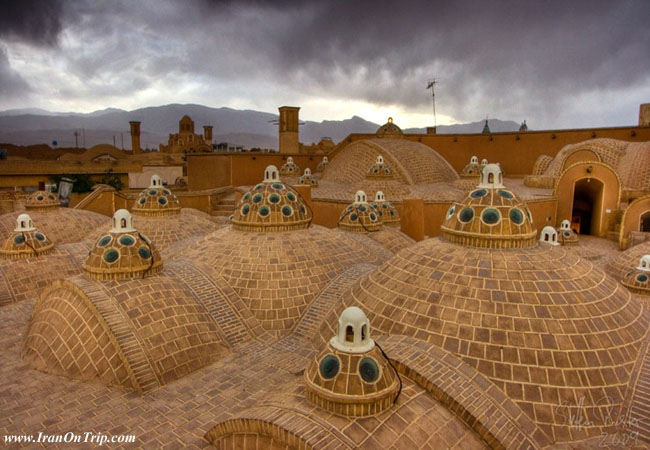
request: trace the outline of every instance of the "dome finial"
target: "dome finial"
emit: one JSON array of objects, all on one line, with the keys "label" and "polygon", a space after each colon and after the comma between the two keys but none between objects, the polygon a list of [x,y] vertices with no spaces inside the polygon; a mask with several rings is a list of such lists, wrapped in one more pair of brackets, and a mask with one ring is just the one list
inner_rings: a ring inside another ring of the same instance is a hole
[{"label": "dome finial", "polygon": [[504,188],[503,181],[503,175],[502,170],[499,164],[488,164],[483,167],[480,179],[479,188],[487,188],[491,189],[498,188]]},{"label": "dome finial", "polygon": [[640,258],[639,266],[636,268],[643,271],[650,272],[650,255],[645,255]]},{"label": "dome finial", "polygon": [[370,324],[368,319],[364,312],[358,307],[353,306],[345,309],[340,316],[338,320],[338,328],[337,335],[331,341],[331,345],[335,348],[344,352],[353,353],[361,353],[369,351],[374,347],[375,343],[370,337]]},{"label": "dome finial", "polygon": [[354,204],[356,205],[363,204],[367,203],[367,196],[365,192],[361,190],[360,190],[356,192]]},{"label": "dome finial", "polygon": [[540,234],[540,242],[546,243],[555,246],[559,246],[558,239],[558,235],[556,230],[551,226],[545,226],[542,230]]},{"label": "dome finial", "polygon": [[125,209],[118,209],[114,214],[112,220],[112,227],[110,232],[115,233],[131,233],[136,231],[133,225],[133,221],[131,213]]},{"label": "dome finial", "polygon": [[33,231],[36,229],[33,225],[31,217],[27,214],[20,214],[17,218],[17,225],[14,231],[17,232],[22,232]]},{"label": "dome finial", "polygon": [[266,166],[264,178],[264,183],[273,183],[278,182],[280,181],[279,172],[276,166],[272,165]]},{"label": "dome finial", "polygon": [[157,174],[153,174],[150,179],[150,183],[149,187],[151,188],[162,187],[162,183],[163,185],[161,178]]}]

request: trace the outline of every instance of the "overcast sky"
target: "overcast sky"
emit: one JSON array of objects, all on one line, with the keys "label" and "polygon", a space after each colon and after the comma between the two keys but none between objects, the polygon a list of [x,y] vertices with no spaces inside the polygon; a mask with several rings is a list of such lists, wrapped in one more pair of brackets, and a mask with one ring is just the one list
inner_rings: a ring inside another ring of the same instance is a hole
[{"label": "overcast sky", "polygon": [[356,115],[382,124],[390,114],[401,127],[432,125],[431,94],[425,89],[428,78],[437,77],[436,102],[439,124],[474,121],[488,117],[527,122],[534,129],[629,125],[637,124],[639,103],[650,102],[650,0],[526,1],[284,1],[134,0],[110,1],[7,0],[0,15],[0,109],[38,107],[51,110],[88,112],[109,107],[129,109],[173,103],[189,103],[276,112],[279,105],[301,106],[301,118],[310,120],[343,119]]}]

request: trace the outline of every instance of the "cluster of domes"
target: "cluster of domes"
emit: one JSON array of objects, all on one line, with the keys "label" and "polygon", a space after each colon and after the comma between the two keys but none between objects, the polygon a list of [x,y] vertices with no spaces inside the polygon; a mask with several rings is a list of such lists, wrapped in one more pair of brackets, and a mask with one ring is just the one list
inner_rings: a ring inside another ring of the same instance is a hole
[{"label": "cluster of domes", "polygon": [[132,208],[132,212],[137,215],[150,216],[154,216],[175,215],[180,214],[181,207],[178,198],[168,189],[164,187],[161,178],[157,175],[152,175],[149,187],[143,190],[134,204]]},{"label": "cluster of domes", "polygon": [[370,324],[362,310],[356,307],[348,307],[339,317],[337,335],[331,339],[326,349],[316,356],[304,373],[304,378],[308,399],[318,406],[328,411],[345,416],[366,416],[376,414],[390,407],[395,401],[400,389],[400,382],[398,374],[376,346],[374,341],[370,336]]},{"label": "cluster of domes", "polygon": [[17,223],[16,227],[11,235],[5,239],[0,248],[0,257],[7,259],[21,259],[46,254],[53,249],[54,245],[47,237],[44,233],[38,231],[34,226],[32,220],[28,214],[20,214],[17,219]]},{"label": "cluster of domes", "polygon": [[269,165],[265,170],[264,181],[243,195],[235,210],[231,222],[234,229],[246,231],[285,231],[309,227],[312,220],[312,214],[299,193],[292,187],[280,180],[277,168]]},{"label": "cluster of domes", "polygon": [[374,163],[370,167],[367,173],[367,177],[373,179],[381,179],[392,178],[393,176],[390,166],[384,159],[383,156],[379,155]]},{"label": "cluster of domes", "polygon": [[450,241],[473,246],[495,248],[520,248],[534,245],[536,234],[533,224],[532,216],[525,202],[519,200],[514,193],[503,185],[503,176],[499,165],[493,164],[488,164],[482,169],[479,186],[470,192],[462,202],[453,204],[449,209],[441,229],[444,237]]},{"label": "cluster of domes", "polygon": [[60,203],[54,194],[50,192],[43,190],[38,190],[30,195],[25,201],[25,206],[27,209],[44,208],[48,208],[59,207]]},{"label": "cluster of domes", "polygon": [[316,172],[323,172],[329,163],[328,158],[327,156],[323,156],[322,160],[317,166]]},{"label": "cluster of domes", "polygon": [[367,197],[364,191],[356,191],[354,202],[346,207],[341,214],[338,223],[338,227],[344,230],[362,233],[366,233],[380,230],[382,225],[382,221],[377,209],[372,207],[367,201]]},{"label": "cluster of domes", "polygon": [[392,202],[387,201],[383,192],[378,190],[375,195],[375,200],[369,204],[373,207],[378,214],[381,219],[383,225],[399,225],[400,221],[400,217],[398,212]]},{"label": "cluster of domes", "polygon": [[301,174],[301,170],[299,166],[295,163],[292,157],[288,157],[286,163],[283,164],[280,169],[280,174],[284,176],[298,176]]},{"label": "cluster of domes", "polygon": [[318,186],[318,180],[312,175],[311,170],[312,169],[306,168],[305,169],[303,175],[300,176],[299,180],[299,184],[303,184],[310,185],[315,187]]},{"label": "cluster of domes", "polygon": [[162,260],[156,249],[149,239],[138,232],[133,225],[133,219],[129,211],[122,209],[115,212],[112,221],[112,228],[96,241],[83,267],[84,272],[92,278],[103,280],[115,280],[141,277],[158,272],[162,267]]}]

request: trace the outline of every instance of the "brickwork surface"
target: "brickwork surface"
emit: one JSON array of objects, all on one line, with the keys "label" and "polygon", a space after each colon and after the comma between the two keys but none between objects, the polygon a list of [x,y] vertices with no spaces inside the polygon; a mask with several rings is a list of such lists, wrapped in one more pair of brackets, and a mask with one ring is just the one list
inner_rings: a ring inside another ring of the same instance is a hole
[{"label": "brickwork surface", "polygon": [[[49,239],[56,245],[82,241],[93,231],[103,224],[108,228],[109,220],[106,216],[88,211],[59,207],[58,208],[40,209],[31,209],[26,212],[30,215],[35,227],[48,236]],[[16,218],[21,212],[13,212],[0,216],[0,240],[4,240],[16,227]]]}]

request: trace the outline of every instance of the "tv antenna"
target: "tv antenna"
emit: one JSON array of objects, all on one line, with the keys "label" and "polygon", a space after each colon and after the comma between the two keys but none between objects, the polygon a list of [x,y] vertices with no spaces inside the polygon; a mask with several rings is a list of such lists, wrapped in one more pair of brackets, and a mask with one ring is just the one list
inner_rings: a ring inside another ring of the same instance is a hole
[{"label": "tv antenna", "polygon": [[437,126],[437,121],[435,103],[435,92],[434,88],[438,81],[436,78],[432,78],[434,79],[429,79],[428,82],[426,89],[431,89],[432,95],[433,112],[434,122],[434,130]]}]

